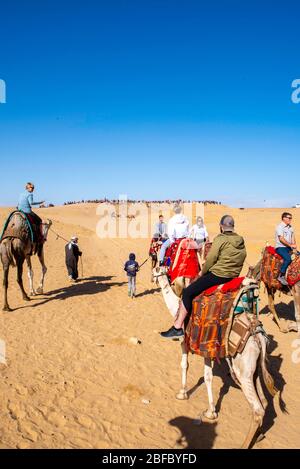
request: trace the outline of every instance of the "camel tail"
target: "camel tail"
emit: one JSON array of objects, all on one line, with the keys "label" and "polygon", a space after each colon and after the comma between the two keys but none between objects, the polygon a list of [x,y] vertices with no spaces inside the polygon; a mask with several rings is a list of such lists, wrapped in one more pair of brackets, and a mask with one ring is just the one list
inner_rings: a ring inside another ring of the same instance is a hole
[{"label": "camel tail", "polygon": [[273,378],[269,372],[266,365],[267,364],[267,360],[266,343],[265,338],[260,334],[259,333],[259,338],[262,347],[260,357],[260,364],[264,383],[268,391],[272,397],[274,397],[278,391],[278,390],[275,386]]},{"label": "camel tail", "polygon": [[0,248],[0,252],[3,264],[6,260],[7,261],[9,266],[15,267],[16,265],[13,252],[13,239],[11,238],[7,238],[1,243]]}]

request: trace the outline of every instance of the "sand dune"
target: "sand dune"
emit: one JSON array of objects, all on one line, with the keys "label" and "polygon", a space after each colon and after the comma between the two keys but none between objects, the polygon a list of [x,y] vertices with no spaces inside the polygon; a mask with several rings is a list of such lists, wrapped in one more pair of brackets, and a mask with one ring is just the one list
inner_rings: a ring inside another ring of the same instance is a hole
[{"label": "sand dune", "polygon": [[[194,426],[193,421],[207,406],[206,390],[203,381],[203,361],[197,356],[190,357],[189,384],[190,400],[181,402],[174,398],[180,386],[180,348],[177,342],[166,342],[160,339],[158,332],[168,327],[172,321],[158,290],[150,281],[150,264],[146,263],[138,277],[138,296],[135,300],[128,299],[123,264],[131,250],[135,251],[140,262],[147,257],[149,241],[144,239],[99,239],[95,233],[97,218],[95,204],[51,208],[40,210],[40,214],[53,220],[53,229],[67,238],[77,233],[83,253],[83,280],[74,286],[68,283],[64,263],[64,242],[50,232],[46,247],[47,275],[44,295],[33,298],[29,304],[23,301],[15,281],[16,272],[13,268],[10,273],[9,302],[14,311],[10,313],[0,312],[0,338],[6,341],[7,366],[0,365],[0,448],[238,448],[250,424],[250,410],[240,390],[233,386],[226,369],[216,365],[216,375],[213,387],[219,413],[218,424]],[[268,315],[264,314],[262,318],[266,330],[272,338],[270,365],[286,408],[285,414],[271,404],[267,411],[265,430],[267,437],[255,445],[256,448],[299,448],[300,396],[300,365],[292,362],[293,342],[298,336],[294,333],[282,335]],[[273,242],[274,227],[280,218],[281,209],[234,209],[210,205],[205,212],[205,220],[211,234],[217,234],[219,218],[228,211],[236,218],[238,232],[245,237],[248,251],[247,264],[257,261],[265,241]],[[280,312],[289,315],[293,314],[290,298],[280,297]],[[300,212],[295,209],[295,226],[300,238]],[[0,209],[1,226],[10,209]],[[129,344],[129,337],[138,337],[142,343],[138,345]],[[38,261],[34,258],[35,284],[39,273]],[[266,298],[262,288],[261,309],[265,312]],[[27,279],[24,271],[24,282],[28,290]]]}]

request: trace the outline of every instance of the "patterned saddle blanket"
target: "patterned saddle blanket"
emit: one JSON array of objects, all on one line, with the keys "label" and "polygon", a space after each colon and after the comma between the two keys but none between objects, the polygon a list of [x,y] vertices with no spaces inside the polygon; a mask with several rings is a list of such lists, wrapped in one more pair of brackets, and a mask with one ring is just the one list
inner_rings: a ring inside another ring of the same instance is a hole
[{"label": "patterned saddle blanket", "polygon": [[[279,275],[281,266],[284,260],[276,252],[275,247],[268,246],[264,249],[263,254],[261,268],[261,279],[268,288],[278,290],[282,290],[283,288],[282,284],[277,279]],[[295,258],[290,265],[288,269],[286,278],[288,282],[291,287],[300,281],[300,256],[295,256]]]},{"label": "patterned saddle blanket", "polygon": [[14,215],[18,214],[20,216],[25,220],[27,229],[29,233],[32,242],[36,242],[38,238],[39,234],[39,229],[36,224],[33,218],[29,214],[25,214],[24,212],[16,210],[11,213],[8,217],[4,225],[1,236],[0,243],[3,239],[11,237],[15,238],[22,239],[21,236],[20,231],[14,223],[10,223]]},{"label": "patterned saddle blanket", "polygon": [[205,358],[218,359],[228,356],[234,356],[237,351],[241,352],[250,335],[250,331],[252,326],[251,322],[255,319],[257,327],[258,301],[258,284],[253,280],[242,278],[234,279],[226,284],[208,289],[196,298],[193,302],[193,306],[192,313],[185,334],[185,341],[188,350]]}]

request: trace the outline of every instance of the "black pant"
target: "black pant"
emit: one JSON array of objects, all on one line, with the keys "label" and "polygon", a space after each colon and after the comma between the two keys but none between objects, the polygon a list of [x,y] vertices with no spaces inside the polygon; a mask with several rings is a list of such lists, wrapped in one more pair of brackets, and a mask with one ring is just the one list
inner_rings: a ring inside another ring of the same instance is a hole
[{"label": "black pant", "polygon": [[74,262],[70,264],[66,263],[66,265],[68,273],[69,276],[72,277],[73,280],[77,280],[79,275],[78,276],[78,271],[77,262],[74,261]]},{"label": "black pant", "polygon": [[194,299],[201,293],[207,289],[213,286],[220,285],[229,282],[232,278],[221,277],[217,276],[210,272],[209,272],[198,279],[183,290],[182,300],[185,307],[188,313],[188,319],[192,311],[192,303]]},{"label": "black pant", "polygon": [[34,212],[31,211],[30,214],[29,214],[32,219],[37,226],[40,226],[41,222],[42,224],[42,219]]}]

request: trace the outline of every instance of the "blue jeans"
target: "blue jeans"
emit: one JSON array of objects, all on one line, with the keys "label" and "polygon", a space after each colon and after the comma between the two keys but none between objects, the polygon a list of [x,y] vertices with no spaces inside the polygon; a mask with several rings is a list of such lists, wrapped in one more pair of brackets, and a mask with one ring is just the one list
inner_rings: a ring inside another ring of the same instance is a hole
[{"label": "blue jeans", "polygon": [[281,267],[280,272],[284,276],[286,272],[288,267],[292,261],[291,257],[292,249],[288,247],[278,247],[280,248],[276,248],[276,252],[282,257],[284,261]]},{"label": "blue jeans", "polygon": [[134,276],[128,276],[128,293],[131,297],[135,295],[136,293],[136,277]]},{"label": "blue jeans", "polygon": [[161,247],[159,257],[160,261],[163,262],[164,260],[165,254],[168,247],[172,244],[170,239],[166,239],[168,240],[164,241]]}]

